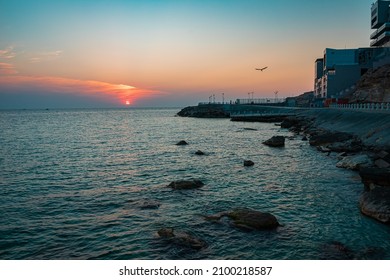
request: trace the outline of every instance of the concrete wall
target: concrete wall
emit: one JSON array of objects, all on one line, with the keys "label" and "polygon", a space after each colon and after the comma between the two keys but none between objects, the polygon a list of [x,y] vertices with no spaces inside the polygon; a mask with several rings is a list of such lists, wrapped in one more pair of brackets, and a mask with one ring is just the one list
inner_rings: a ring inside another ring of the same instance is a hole
[{"label": "concrete wall", "polygon": [[327,75],[327,98],[336,98],[339,92],[351,87],[353,85],[359,80],[361,76],[361,72],[360,67],[357,63],[353,65],[335,65],[334,67],[335,71],[335,75]]}]

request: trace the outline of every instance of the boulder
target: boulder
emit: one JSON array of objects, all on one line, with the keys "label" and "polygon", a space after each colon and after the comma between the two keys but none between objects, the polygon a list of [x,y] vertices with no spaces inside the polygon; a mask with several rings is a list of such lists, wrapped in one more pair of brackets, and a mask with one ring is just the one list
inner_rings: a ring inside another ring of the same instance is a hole
[{"label": "boulder", "polygon": [[315,146],[325,145],[337,142],[342,142],[353,139],[353,135],[352,135],[348,133],[340,132],[322,131],[318,131],[318,132],[314,134],[310,137],[310,142],[309,140],[310,145]]},{"label": "boulder", "polygon": [[340,168],[344,168],[353,170],[357,170],[360,168],[359,167],[367,165],[371,163],[371,162],[370,158],[366,155],[364,154],[360,154],[362,155],[346,156],[342,159],[336,164],[336,167]]},{"label": "boulder", "polygon": [[381,158],[380,158],[376,160],[375,160],[374,164],[379,168],[388,168],[390,167],[390,163],[389,163]]},{"label": "boulder", "polygon": [[205,155],[205,153],[203,151],[199,150],[198,149],[195,153],[195,155]]},{"label": "boulder", "polygon": [[166,239],[175,244],[182,246],[189,247],[193,249],[199,250],[207,246],[206,242],[202,240],[197,238],[190,234],[186,232],[177,232],[172,228],[163,228],[157,231],[159,237]]},{"label": "boulder", "polygon": [[299,125],[299,120],[295,117],[288,117],[284,119],[281,124],[280,123],[281,128],[285,128],[289,129],[291,128]]},{"label": "boulder", "polygon": [[253,166],[254,164],[254,162],[250,160],[244,160],[244,166]]},{"label": "boulder", "polygon": [[362,213],[379,221],[385,223],[390,223],[390,187],[383,187],[377,186],[368,191],[364,192],[361,197],[360,202],[360,209]]},{"label": "boulder", "polygon": [[269,213],[265,213],[245,208],[239,208],[231,211],[218,213],[218,214],[207,216],[206,219],[211,220],[218,220],[224,217],[228,217],[232,222],[234,226],[245,229],[266,230],[275,229],[280,225],[278,221],[275,216]]},{"label": "boulder", "polygon": [[390,187],[390,170],[382,168],[362,168],[359,170],[359,174],[362,180],[362,181],[366,187],[370,187],[371,184],[373,184],[381,186],[385,186]]},{"label": "boulder", "polygon": [[263,144],[273,147],[283,147],[285,144],[285,137],[283,136],[273,136],[273,137],[263,142]]},{"label": "boulder", "polygon": [[353,139],[342,142],[336,142],[332,143],[327,146],[331,151],[340,153],[341,152],[345,152],[354,153],[362,151],[363,147],[363,146],[360,140]]},{"label": "boulder", "polygon": [[169,187],[176,190],[193,189],[199,188],[205,185],[204,184],[202,181],[198,180],[177,180],[179,181],[174,181],[169,184],[168,187]]},{"label": "boulder", "polygon": [[175,144],[180,146],[184,145],[188,145],[188,143],[186,141],[182,140],[177,143]]}]

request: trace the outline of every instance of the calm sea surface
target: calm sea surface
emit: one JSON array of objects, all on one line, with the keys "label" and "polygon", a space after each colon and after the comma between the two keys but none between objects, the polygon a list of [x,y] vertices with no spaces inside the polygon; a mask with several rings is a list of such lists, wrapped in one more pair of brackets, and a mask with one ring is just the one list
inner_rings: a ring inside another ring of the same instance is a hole
[{"label": "calm sea surface", "polygon": [[[390,259],[390,228],[362,215],[358,208],[358,201],[364,187],[356,173],[335,167],[337,157],[320,153],[298,137],[286,141],[286,148],[270,148],[260,143],[275,135],[293,136],[290,132],[272,124],[231,122],[227,119],[199,119],[174,117],[178,109],[131,109],[127,110],[61,110],[39,111],[0,111],[0,259],[314,259],[337,258],[346,254],[352,258]],[[275,214],[282,226],[272,231],[246,231],[232,227],[226,220],[217,223],[204,220],[202,216],[228,210],[237,207],[246,207]],[[164,227],[173,227],[177,231],[185,231],[207,242],[208,248],[195,250],[161,240],[155,232]],[[180,179],[200,179],[206,184],[198,190],[175,191],[166,187],[171,181]],[[155,209],[141,209],[144,202],[160,203],[160,207]],[[254,167],[242,167],[245,159],[255,161]],[[187,140],[189,146],[175,146],[179,140]],[[193,155],[199,149],[206,152],[206,156]]]}]

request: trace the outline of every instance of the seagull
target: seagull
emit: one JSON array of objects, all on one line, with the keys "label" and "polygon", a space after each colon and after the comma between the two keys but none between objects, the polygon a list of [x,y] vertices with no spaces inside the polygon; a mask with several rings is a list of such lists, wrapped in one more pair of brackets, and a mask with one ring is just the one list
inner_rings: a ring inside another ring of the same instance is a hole
[{"label": "seagull", "polygon": [[255,70],[259,70],[262,71],[268,68],[268,66],[261,68],[255,68]]}]

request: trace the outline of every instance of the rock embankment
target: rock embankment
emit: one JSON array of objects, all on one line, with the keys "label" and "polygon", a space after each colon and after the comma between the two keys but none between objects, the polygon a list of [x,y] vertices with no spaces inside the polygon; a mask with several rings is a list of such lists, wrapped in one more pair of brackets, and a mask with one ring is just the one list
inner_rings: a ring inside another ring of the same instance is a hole
[{"label": "rock embankment", "polygon": [[186,107],[176,114],[179,116],[184,117],[206,118],[229,118],[231,114],[223,109],[225,108],[221,105],[217,105],[211,104],[210,105],[196,106],[192,106]]},{"label": "rock embankment", "polygon": [[[318,150],[330,154],[335,152],[340,160],[337,164],[337,167],[350,169],[359,171],[360,176],[365,187],[359,203],[361,212],[366,215],[384,223],[390,223],[390,134],[389,130],[390,114],[380,114],[361,112],[340,112],[336,110],[328,110],[318,114],[321,117],[313,118],[313,111],[301,116],[287,118],[281,125],[281,127],[288,128],[296,133],[305,135],[309,140],[310,145],[317,147]],[[323,115],[330,117],[324,120]]]}]

